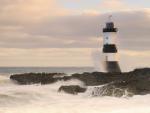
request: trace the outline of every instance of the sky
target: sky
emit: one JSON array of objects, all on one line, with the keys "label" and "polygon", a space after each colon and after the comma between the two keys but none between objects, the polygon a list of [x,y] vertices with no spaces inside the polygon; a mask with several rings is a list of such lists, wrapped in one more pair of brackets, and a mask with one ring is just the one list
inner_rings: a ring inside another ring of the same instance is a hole
[{"label": "sky", "polygon": [[[150,15],[150,0],[0,0],[0,66],[96,66],[95,62],[99,62],[102,59],[94,57],[98,57],[101,52],[102,44],[102,30],[109,15],[113,16],[112,20],[119,29],[118,36],[118,45],[120,57],[120,64],[123,70],[127,70],[135,68],[144,67],[150,67],[150,60],[149,62],[150,55]],[[95,60],[96,59],[100,60],[99,61]]]}]

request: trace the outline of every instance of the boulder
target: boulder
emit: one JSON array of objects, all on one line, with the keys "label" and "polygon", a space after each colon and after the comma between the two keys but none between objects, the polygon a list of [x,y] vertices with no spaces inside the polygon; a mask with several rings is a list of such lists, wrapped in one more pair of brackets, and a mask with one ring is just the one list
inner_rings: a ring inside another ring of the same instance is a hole
[{"label": "boulder", "polygon": [[58,92],[62,92],[62,91],[69,94],[74,94],[75,95],[79,93],[82,93],[86,91],[86,88],[83,88],[78,85],[71,85],[69,86],[61,86],[58,91]]}]

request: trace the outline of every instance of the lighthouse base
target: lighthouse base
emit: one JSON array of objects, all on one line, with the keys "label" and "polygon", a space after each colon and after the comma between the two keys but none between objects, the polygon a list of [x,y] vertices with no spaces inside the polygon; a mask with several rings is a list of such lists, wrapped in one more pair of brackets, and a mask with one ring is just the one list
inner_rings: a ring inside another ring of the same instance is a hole
[{"label": "lighthouse base", "polygon": [[121,71],[119,64],[117,61],[105,61],[105,68],[106,72],[113,73],[120,73]]}]

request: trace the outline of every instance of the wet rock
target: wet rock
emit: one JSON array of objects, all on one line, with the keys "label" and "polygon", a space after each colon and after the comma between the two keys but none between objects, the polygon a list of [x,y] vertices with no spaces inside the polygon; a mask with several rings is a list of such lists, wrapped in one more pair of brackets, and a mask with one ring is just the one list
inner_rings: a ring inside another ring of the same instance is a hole
[{"label": "wet rock", "polygon": [[85,92],[86,90],[86,88],[83,88],[78,85],[72,85],[68,86],[61,86],[58,91],[58,92],[62,92],[62,91],[67,93],[76,95],[76,94]]},{"label": "wet rock", "polygon": [[[61,73],[48,73],[50,74],[44,73],[32,73],[13,75],[10,78],[10,79],[16,81],[20,84],[34,84],[38,83],[45,84],[50,84],[61,80],[66,81],[74,79],[77,79],[81,81],[86,85],[84,86],[97,86],[107,84],[107,85],[103,87],[103,90],[99,90],[102,96],[111,96],[113,95],[119,97],[125,94],[126,92],[124,91],[129,91],[127,92],[131,94],[129,95],[141,95],[150,94],[150,68],[145,68],[141,69],[135,69],[134,71],[123,73],[108,73],[96,72],[90,73],[74,74],[71,76],[66,76],[65,74]],[[66,87],[63,86],[63,87],[66,92],[70,93],[77,92],[75,91],[80,89],[76,87],[66,86],[68,87]]]},{"label": "wet rock", "polygon": [[38,84],[36,83],[44,84],[48,84],[56,82],[61,79],[58,77],[54,77],[57,76],[63,77],[61,76],[66,74],[62,73],[48,73],[50,74],[46,73],[26,73],[24,74],[20,74],[12,75],[11,74],[10,79],[18,83],[19,84],[25,85],[28,84],[26,85],[33,84]]}]

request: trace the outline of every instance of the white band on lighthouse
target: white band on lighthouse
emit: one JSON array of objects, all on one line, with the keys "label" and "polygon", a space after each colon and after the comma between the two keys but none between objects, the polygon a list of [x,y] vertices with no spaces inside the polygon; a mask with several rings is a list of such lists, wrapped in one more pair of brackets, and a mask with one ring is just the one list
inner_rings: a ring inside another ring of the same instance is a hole
[{"label": "white band on lighthouse", "polygon": [[104,41],[103,44],[115,44],[117,41],[117,33],[115,32],[107,32],[103,34]]}]

